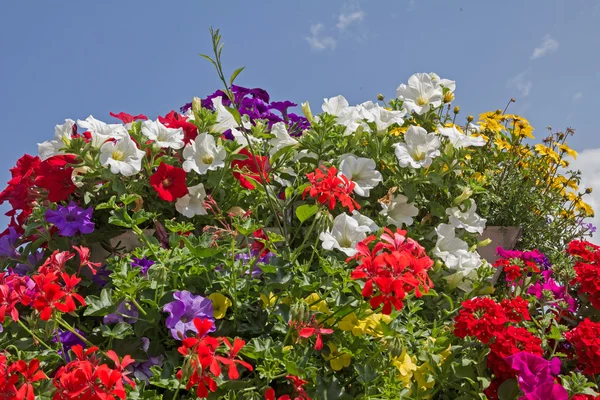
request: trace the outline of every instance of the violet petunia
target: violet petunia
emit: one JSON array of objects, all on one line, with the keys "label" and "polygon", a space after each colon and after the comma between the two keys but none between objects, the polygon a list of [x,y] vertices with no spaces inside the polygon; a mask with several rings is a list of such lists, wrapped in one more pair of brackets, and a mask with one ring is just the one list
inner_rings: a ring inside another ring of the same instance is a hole
[{"label": "violet petunia", "polygon": [[12,227],[9,227],[8,234],[4,235],[5,236],[0,237],[0,257],[18,258],[20,255],[15,246],[17,242],[21,235]]},{"label": "violet petunia", "polygon": [[150,356],[149,351],[150,340],[145,337],[141,337],[142,345],[142,350],[147,354],[147,360],[143,361],[136,361],[130,365],[129,365],[127,369],[132,372],[135,377],[139,380],[148,382],[149,380],[155,374],[151,371],[150,367],[155,366],[162,366],[164,359],[163,355],[154,356]]},{"label": "violet petunia", "polygon": [[173,337],[178,340],[185,338],[188,331],[198,332],[193,322],[194,318],[203,318],[208,319],[213,322],[213,327],[208,331],[213,333],[215,329],[214,322],[212,301],[199,295],[194,295],[186,290],[174,293],[174,301],[169,303],[164,306],[163,311],[169,313],[169,317],[166,320],[166,325],[170,330]]},{"label": "violet petunia", "polygon": [[[64,331],[58,328],[57,334],[53,337],[52,342],[56,343],[60,343],[62,348],[65,351],[59,351],[59,355],[64,355],[66,361],[70,362],[69,351],[73,346],[78,345],[82,346],[84,348],[86,347],[86,343],[80,338],[72,332],[68,331]],[[80,336],[85,337],[83,332],[78,329],[75,329]]]},{"label": "violet petunia", "polygon": [[155,264],[155,262],[145,257],[139,258],[133,257],[132,266],[132,267],[136,268],[140,268],[141,270],[140,272],[144,275],[146,275],[150,267]]},{"label": "violet petunia", "polygon": [[55,225],[58,229],[60,236],[66,236],[68,237],[76,235],[78,232],[82,234],[88,234],[94,232],[95,224],[91,221],[92,213],[92,207],[85,209],[80,208],[75,202],[71,201],[68,206],[59,205],[57,210],[47,210],[45,215],[46,221]]},{"label": "violet petunia", "polygon": [[116,312],[104,316],[103,320],[104,324],[114,324],[124,322],[130,324],[132,324],[136,322],[139,315],[139,312],[136,306],[131,302],[122,301],[117,308]]}]

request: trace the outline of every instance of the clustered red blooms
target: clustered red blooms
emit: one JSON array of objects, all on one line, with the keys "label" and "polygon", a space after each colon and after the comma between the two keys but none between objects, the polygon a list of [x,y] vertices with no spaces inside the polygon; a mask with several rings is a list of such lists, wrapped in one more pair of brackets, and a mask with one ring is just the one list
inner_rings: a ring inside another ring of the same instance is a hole
[{"label": "clustered red blooms", "polygon": [[[285,377],[291,382],[294,388],[294,393],[295,397],[292,399],[295,400],[311,400],[305,390],[303,386],[309,382],[296,376],[289,375]],[[274,388],[268,388],[265,393],[265,400],[276,400]],[[277,400],[292,400],[290,395],[283,395],[279,397],[278,396]]]},{"label": "clustered red blooms", "polygon": [[[187,380],[186,390],[188,390],[196,386],[196,393],[198,397],[203,398],[207,397],[209,393],[217,391],[217,384],[214,378],[221,374],[221,365],[227,366],[228,376],[232,381],[239,378],[238,364],[244,367],[250,372],[254,368],[248,363],[236,357],[245,344],[244,340],[236,338],[232,345],[227,338],[216,338],[208,336],[209,331],[213,326],[213,322],[208,319],[195,318],[193,322],[198,332],[196,338],[184,338],[182,342],[182,346],[178,348],[179,353],[183,355],[186,360],[183,368],[178,371],[176,375],[179,380]],[[229,351],[226,357],[217,354],[217,350],[220,346],[224,342]],[[184,370],[191,371],[191,375],[184,376]]]},{"label": "clustered red blooms", "polygon": [[596,400],[600,399],[600,396],[595,396],[587,394],[577,394],[573,396],[572,395],[571,400]]},{"label": "clustered red blooms", "polygon": [[[66,200],[76,189],[72,179],[74,168],[68,165],[76,163],[76,155],[57,155],[42,161],[37,156],[23,155],[10,171],[12,177],[7,186],[0,194],[0,203],[9,202],[12,208],[5,214],[11,218],[9,225],[19,233],[23,233],[22,226],[28,218],[37,202],[46,198],[50,201],[55,202]],[[2,236],[8,233],[8,229],[3,232]],[[74,124],[74,133],[76,128]]]},{"label": "clustered red blooms", "polygon": [[183,169],[161,162],[155,173],[149,178],[149,181],[157,193],[160,198],[166,201],[173,202],[189,193],[186,183],[186,173]]},{"label": "clustered red blooms", "polygon": [[370,305],[374,310],[383,304],[382,313],[387,315],[391,314],[392,309],[401,310],[404,305],[403,301],[407,294],[414,291],[416,297],[422,297],[421,289],[426,293],[434,286],[427,273],[433,265],[433,261],[426,255],[424,248],[412,239],[406,237],[406,231],[399,229],[395,232],[385,227],[384,232],[378,240],[376,236],[372,235],[359,242],[356,247],[357,253],[353,256],[348,258],[347,262],[354,260],[359,263],[351,273],[351,278],[355,280],[366,280],[362,292],[363,297],[370,298]]},{"label": "clustered red blooms", "polygon": [[539,267],[533,262],[527,260],[523,261],[515,262],[517,260],[505,259],[500,259],[493,264],[494,267],[502,267],[506,275],[506,280],[509,282],[515,282],[519,280],[524,274],[533,273],[539,273],[540,271]]},{"label": "clustered red blooms", "polygon": [[235,179],[238,180],[241,186],[246,189],[253,190],[256,188],[256,183],[266,183],[270,182],[268,175],[270,168],[269,159],[265,156],[254,155],[245,148],[237,153],[246,157],[243,159],[236,159],[231,163],[232,173]]},{"label": "clustered red blooms", "polygon": [[[85,301],[82,296],[74,291],[81,280],[76,274],[70,275],[65,272],[66,262],[76,255],[67,251],[61,252],[57,250],[39,267],[37,273],[31,277],[27,276],[21,276],[11,273],[0,273],[0,324],[4,323],[6,315],[10,315],[14,322],[20,320],[17,305],[30,306],[40,313],[40,319],[46,321],[50,319],[53,313],[57,310],[64,313],[75,311],[77,307],[75,300],[85,307]],[[94,273],[98,264],[89,261],[89,249],[82,247],[74,247],[80,256],[79,270],[86,265]]]},{"label": "clustered red blooms", "polygon": [[575,328],[565,334],[565,338],[574,346],[577,358],[578,364],[585,374],[594,375],[600,373],[600,323],[593,322],[586,318]]},{"label": "clustered red blooms", "polygon": [[96,354],[98,347],[90,347],[84,351],[81,345],[77,344],[71,349],[77,358],[60,368],[54,376],[53,383],[57,389],[52,400],[72,400],[76,399],[97,400],[115,400],[115,396],[122,400],[126,399],[126,393],[124,382],[135,389],[135,382],[127,376],[130,372],[126,370],[127,366],[135,362],[128,354],[121,361],[114,351],[110,350],[105,355],[113,361],[115,367],[111,368],[106,364],[101,364]]},{"label": "clustered red blooms", "polygon": [[575,241],[570,242],[567,251],[569,254],[576,257],[576,263],[574,267],[577,276],[573,283],[579,284],[579,292],[587,294],[589,302],[596,308],[600,310],[600,250],[600,246],[584,241]]},{"label": "clustered red blooms", "polygon": [[322,335],[328,335],[333,333],[333,330],[328,328],[323,328],[318,322],[314,316],[308,322],[304,321],[297,321],[291,320],[289,324],[294,329],[298,330],[298,334],[300,338],[309,338],[315,336],[316,339],[314,349],[317,350],[322,350],[323,344]]},{"label": "clustered red blooms", "polygon": [[39,369],[40,361],[34,358],[28,363],[23,360],[19,360],[11,364],[7,364],[7,359],[4,354],[0,354],[0,398],[5,399],[28,400],[34,400],[35,396],[33,384],[38,381],[48,378],[44,372]]},{"label": "clustered red blooms", "polygon": [[338,174],[337,167],[333,166],[327,169],[324,167],[317,168],[314,172],[306,174],[310,184],[303,192],[303,200],[307,194],[316,199],[318,203],[326,205],[330,210],[334,209],[337,201],[339,201],[342,207],[347,207],[350,212],[360,209],[360,206],[350,195],[353,191],[356,184],[342,174]]},{"label": "clustered red blooms", "polygon": [[529,314],[527,301],[519,297],[512,299],[505,299],[498,303],[487,297],[481,297],[463,301],[461,310],[455,318],[454,333],[456,337],[463,338],[470,335],[485,344],[489,344],[490,352],[487,363],[494,375],[494,379],[486,392],[489,398],[497,398],[496,392],[501,383],[510,378],[515,376],[516,372],[511,368],[504,358],[523,351],[533,354],[543,356],[543,351],[541,347],[542,341],[524,328],[512,325],[531,319]]}]

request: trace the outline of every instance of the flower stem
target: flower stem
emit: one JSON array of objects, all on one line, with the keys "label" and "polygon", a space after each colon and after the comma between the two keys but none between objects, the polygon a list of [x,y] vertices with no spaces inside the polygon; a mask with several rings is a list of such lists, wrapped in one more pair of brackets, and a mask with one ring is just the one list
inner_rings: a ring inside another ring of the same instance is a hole
[{"label": "flower stem", "polygon": [[21,320],[17,320],[16,322],[25,330],[37,341],[43,345],[43,346],[49,350],[54,351],[56,351],[48,345],[43,341],[24,324]]},{"label": "flower stem", "polygon": [[56,320],[59,324],[72,333],[89,346],[93,347],[95,345],[76,331],[73,327],[61,318],[57,316]]}]

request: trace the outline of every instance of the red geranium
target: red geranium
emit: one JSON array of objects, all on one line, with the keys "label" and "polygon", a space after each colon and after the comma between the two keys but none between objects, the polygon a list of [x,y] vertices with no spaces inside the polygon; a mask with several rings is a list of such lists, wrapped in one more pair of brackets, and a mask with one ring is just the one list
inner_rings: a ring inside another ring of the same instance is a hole
[{"label": "red geranium", "polygon": [[47,199],[53,202],[57,202],[67,200],[68,196],[78,188],[73,184],[72,176],[74,168],[66,166],[75,163],[76,156],[72,155],[59,155],[50,158],[40,163],[37,169],[37,176],[34,183],[39,187],[44,189],[48,192]]},{"label": "red geranium", "polygon": [[318,168],[312,173],[306,174],[310,184],[303,192],[303,200],[307,194],[316,199],[318,203],[327,205],[330,210],[334,209],[338,199],[342,207],[347,207],[351,213],[356,209],[360,209],[360,206],[350,195],[353,191],[356,184],[343,175],[338,175],[337,168],[333,166],[327,169],[323,167]]},{"label": "red geranium", "polygon": [[35,398],[33,383],[48,378],[44,372],[39,369],[40,361],[34,358],[28,364],[23,360],[19,360],[11,366],[11,370],[16,371],[24,377],[24,383],[17,390],[15,399],[34,400]]},{"label": "red geranium", "polygon": [[594,322],[586,318],[575,328],[565,334],[565,338],[574,346],[577,358],[578,364],[585,374],[594,375],[600,373],[600,323]]},{"label": "red geranium", "polygon": [[187,194],[188,194],[188,189],[186,185],[186,174],[183,169],[169,165],[163,162],[162,161],[157,170],[150,178],[150,182],[158,194],[160,198],[166,201],[173,202]]},{"label": "red geranium", "polygon": [[313,316],[309,322],[301,321],[290,321],[290,325],[299,331],[299,337],[304,338],[309,338],[315,335],[316,339],[314,349],[317,350],[322,350],[323,344],[322,335],[329,335],[333,333],[333,329],[324,328],[319,324]]},{"label": "red geranium", "polygon": [[493,372],[495,376],[501,380],[504,380],[515,376],[516,372],[509,365],[504,358],[522,351],[541,356],[543,356],[543,351],[541,347],[542,341],[526,329],[512,326],[508,326],[506,330],[497,332],[495,340],[490,346],[490,351],[487,362],[488,366]]},{"label": "red geranium", "polygon": [[244,159],[236,159],[231,164],[233,177],[238,180],[241,186],[252,191],[256,188],[256,182],[262,183],[271,182],[267,174],[270,168],[268,157],[264,156],[254,155],[244,148],[238,153],[247,157]]},{"label": "red geranium", "polygon": [[483,343],[487,343],[503,329],[508,320],[505,314],[503,307],[490,298],[486,297],[480,297],[464,301],[458,315],[454,319],[455,323],[454,328],[454,335],[460,338],[468,336],[474,336]]},{"label": "red geranium", "polygon": [[531,318],[528,310],[529,308],[529,303],[524,299],[518,296],[513,299],[506,299],[502,300],[500,304],[504,311],[508,320],[515,323],[521,322],[524,320],[530,320]]}]

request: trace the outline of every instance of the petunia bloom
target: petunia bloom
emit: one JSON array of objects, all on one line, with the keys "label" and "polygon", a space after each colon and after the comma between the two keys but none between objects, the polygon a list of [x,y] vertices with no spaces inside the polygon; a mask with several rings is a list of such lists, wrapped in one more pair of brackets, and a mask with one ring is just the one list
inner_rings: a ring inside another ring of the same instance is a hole
[{"label": "petunia bloom", "polygon": [[347,177],[353,182],[355,183],[354,191],[358,196],[369,197],[371,189],[375,188],[383,179],[381,173],[377,171],[375,162],[373,159],[361,157],[357,157],[352,154],[348,154],[340,157],[340,162],[339,173]]},{"label": "petunia bloom", "polygon": [[397,143],[393,145],[400,166],[404,168],[410,166],[415,169],[428,167],[432,164],[433,158],[437,157],[441,154],[439,149],[440,145],[439,137],[434,133],[429,133],[423,128],[415,126],[410,126],[404,135],[405,143]]},{"label": "petunia bloom", "polygon": [[71,201],[68,206],[59,205],[57,210],[47,210],[45,215],[46,221],[53,224],[58,228],[58,232],[60,236],[73,236],[78,233],[87,234],[94,232],[95,224],[91,221],[92,213],[92,207],[85,209],[80,208],[75,202]]},{"label": "petunia bloom", "polygon": [[119,139],[115,142],[109,141],[105,142],[100,148],[100,163],[104,166],[109,166],[112,173],[115,174],[121,174],[124,176],[131,176],[137,174],[141,169],[141,165],[142,159],[145,154],[143,151],[139,150],[136,144],[128,135]]},{"label": "petunia bloom", "polygon": [[181,340],[186,337],[188,331],[199,333],[193,322],[196,318],[208,320],[214,324],[208,331],[213,333],[215,329],[214,323],[213,308],[212,301],[201,296],[192,294],[188,291],[185,291],[175,292],[173,296],[175,300],[165,305],[163,311],[170,313],[166,320],[166,325],[170,330],[173,337],[177,340]]},{"label": "petunia bloom", "polygon": [[208,170],[215,170],[224,167],[227,153],[225,148],[216,144],[214,137],[208,133],[201,133],[185,147],[182,154],[184,159],[183,168],[186,172],[194,171],[201,175],[206,174]]},{"label": "petunia bloom", "polygon": [[149,179],[150,183],[154,188],[160,198],[166,201],[173,202],[189,193],[186,183],[186,174],[183,169],[161,162],[161,163],[155,173]]}]

